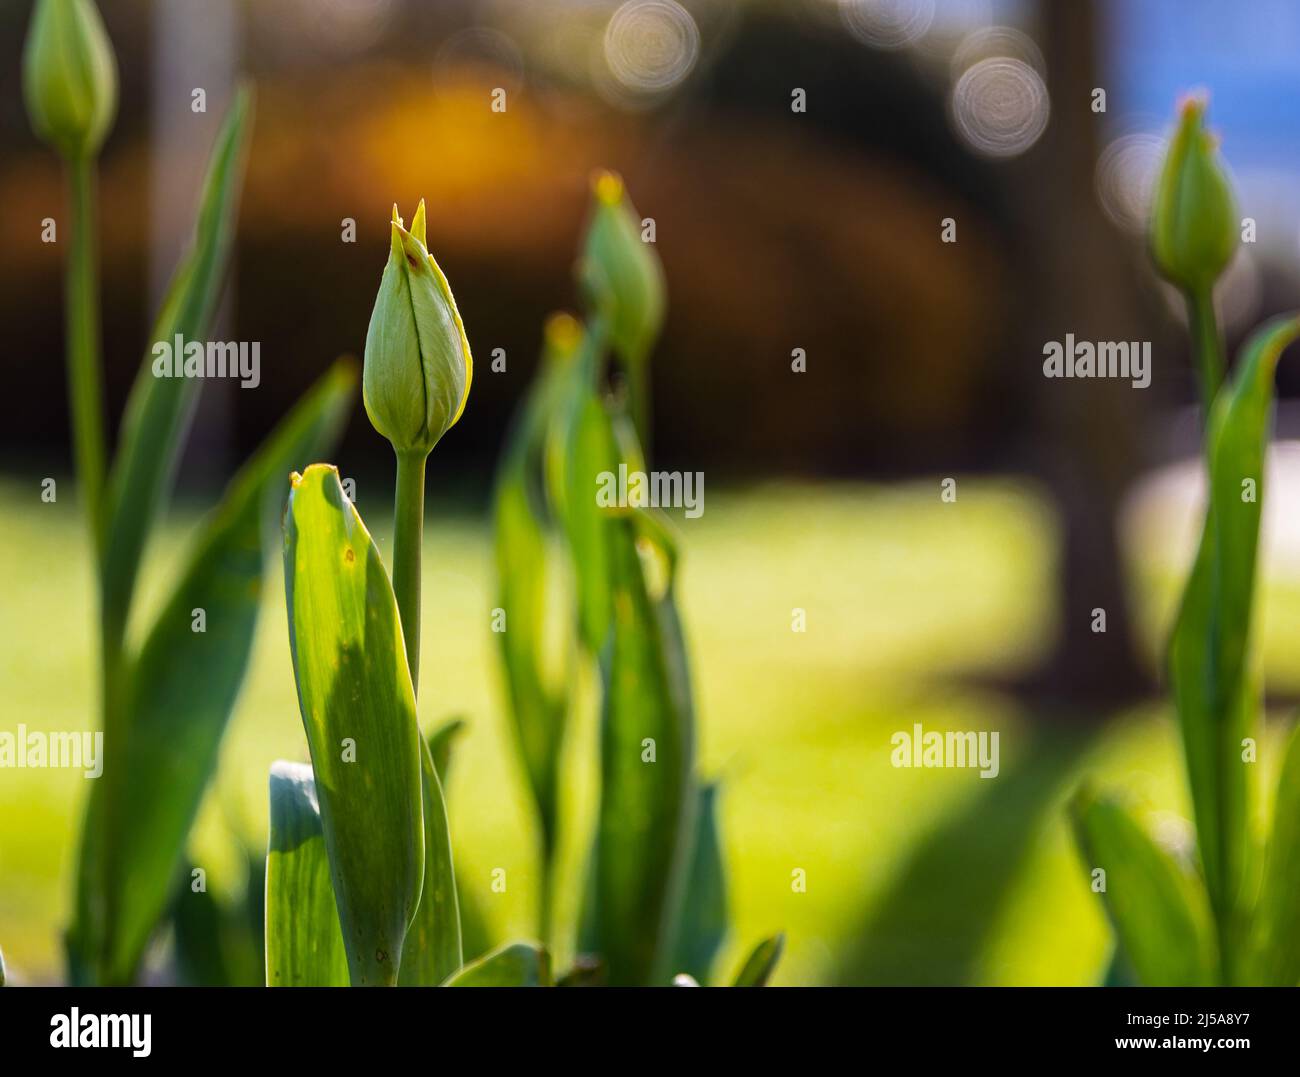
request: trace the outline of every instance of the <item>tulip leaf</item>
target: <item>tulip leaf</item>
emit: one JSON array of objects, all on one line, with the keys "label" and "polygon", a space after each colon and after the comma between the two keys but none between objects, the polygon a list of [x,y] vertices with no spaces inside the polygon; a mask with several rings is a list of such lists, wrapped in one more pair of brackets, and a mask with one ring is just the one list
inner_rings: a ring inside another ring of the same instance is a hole
[{"label": "tulip leaf", "polygon": [[553,684],[545,660],[547,586],[550,578],[543,469],[543,454],[549,414],[565,373],[563,356],[549,348],[542,370],[511,429],[496,478],[494,495],[495,543],[499,607],[506,612],[506,631],[495,634],[501,650],[512,723],[538,812],[545,856],[555,847],[557,819],[557,775],[567,701],[563,687]]},{"label": "tulip leaf", "polygon": [[734,987],[762,987],[767,985],[778,963],[784,947],[784,933],[779,933],[759,943],[746,960],[734,982]]},{"label": "tulip leaf", "polygon": [[1221,920],[1232,922],[1251,853],[1249,831],[1252,767],[1242,761],[1242,740],[1255,735],[1257,705],[1247,664],[1263,482],[1263,468],[1274,395],[1272,378],[1282,349],[1300,333],[1300,320],[1291,317],[1270,321],[1247,342],[1234,379],[1219,392],[1210,415],[1207,436],[1209,494],[1203,533],[1170,642],[1169,665],[1194,802],[1200,852],[1211,902]]},{"label": "tulip leaf", "polygon": [[1104,901],[1124,955],[1141,983],[1147,986],[1204,986],[1216,983],[1216,953],[1210,909],[1200,880],[1156,845],[1129,812],[1120,803],[1083,790],[1073,799],[1072,812],[1078,840],[1090,872],[1104,871]]},{"label": "tulip leaf", "polygon": [[452,718],[444,722],[429,734],[426,739],[436,771],[444,788],[447,784],[453,743],[465,729],[466,723],[464,719]]},{"label": "tulip leaf", "polygon": [[419,905],[406,939],[398,983],[403,986],[437,986],[460,968],[463,962],[461,927],[448,821],[442,786],[429,743],[421,740],[421,759],[423,819],[425,841],[424,878]]},{"label": "tulip leaf", "polygon": [[324,834],[353,986],[396,984],[407,930],[416,913],[424,878],[424,841],[421,740],[416,720],[415,699],[393,590],[371,536],[342,489],[336,468],[315,464],[293,479],[285,521],[285,577],[291,650],[300,706],[315,774]]},{"label": "tulip leaf", "polygon": [[1257,965],[1261,984],[1276,986],[1300,986],[1300,724],[1291,733],[1278,780],[1272,832],[1268,848],[1265,873],[1256,916],[1257,942]]},{"label": "tulip leaf", "polygon": [[687,974],[701,983],[709,983],[709,973],[728,930],[727,889],[717,819],[719,784],[711,781],[700,788],[693,849],[685,889],[672,966],[674,972]]},{"label": "tulip leaf", "polygon": [[288,472],[332,446],[345,421],[357,379],[354,364],[342,361],[316,383],[233,478],[219,506],[202,525],[176,585],[147,634],[137,656],[125,658],[124,737],[112,775],[96,783],[87,811],[86,834],[93,869],[82,871],[78,913],[71,940],[82,961],[101,962],[101,973],[112,982],[130,982],[152,931],[166,907],[187,836],[217,762],[220,744],[247,668],[261,597],[266,544]]},{"label": "tulip leaf", "polygon": [[203,189],[193,242],[175,272],[153,329],[147,351],[132,388],[122,422],[120,446],[109,476],[104,541],[103,601],[106,630],[119,636],[125,628],[141,558],[151,529],[166,499],[202,383],[200,378],[154,376],[154,345],[163,342],[173,348],[177,335],[188,341],[205,341],[226,276],[234,234],[252,115],[252,92],[242,87],[231,105],[213,149]]},{"label": "tulip leaf", "polygon": [[529,943],[511,943],[501,947],[466,965],[444,984],[450,987],[539,987],[552,986],[549,954],[543,947]]},{"label": "tulip leaf", "polygon": [[326,851],[315,783],[310,765],[280,761],[272,765],[270,780],[270,837],[266,872],[266,986],[346,986],[350,979]]},{"label": "tulip leaf", "polygon": [[668,572],[661,593],[653,593],[638,548],[639,544],[671,565],[672,557],[641,512],[609,517],[612,597],[611,632],[600,659],[604,691],[601,722],[601,790],[593,864],[593,900],[587,905],[591,928],[581,934],[605,960],[611,985],[629,985],[662,982],[674,971],[669,966],[694,820],[696,795],[692,779],[693,718],[683,643],[673,597],[673,576]]}]

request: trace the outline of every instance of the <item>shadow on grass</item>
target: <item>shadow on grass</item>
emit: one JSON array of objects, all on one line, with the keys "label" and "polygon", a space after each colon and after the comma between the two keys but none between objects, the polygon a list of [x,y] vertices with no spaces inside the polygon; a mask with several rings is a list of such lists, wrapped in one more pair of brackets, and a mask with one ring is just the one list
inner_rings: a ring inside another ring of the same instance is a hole
[{"label": "shadow on grass", "polygon": [[859,985],[962,985],[972,983],[989,936],[1034,844],[1035,836],[1074,779],[1099,729],[1068,728],[1042,715],[1033,725],[1038,729],[1027,751],[996,779],[980,782],[981,791],[944,819],[925,837],[852,939],[835,975],[835,983]]}]

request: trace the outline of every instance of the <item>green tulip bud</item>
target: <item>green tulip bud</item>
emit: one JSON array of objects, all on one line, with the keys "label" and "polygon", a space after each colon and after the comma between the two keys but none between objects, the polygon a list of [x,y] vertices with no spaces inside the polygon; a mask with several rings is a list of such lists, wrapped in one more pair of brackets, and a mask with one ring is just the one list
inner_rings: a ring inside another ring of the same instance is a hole
[{"label": "green tulip bud", "polygon": [[626,194],[622,179],[612,172],[598,172],[592,179],[594,202],[579,269],[580,282],[594,308],[606,316],[612,345],[625,361],[634,365],[645,358],[662,325],[665,305],[665,287],[662,266],[651,245],[642,239],[640,219]]},{"label": "green tulip bud", "polygon": [[363,369],[363,397],[365,408],[375,429],[390,441],[398,454],[417,452],[426,455],[464,412],[472,377],[472,357],[463,324],[445,276],[427,250],[425,205],[422,200],[408,232],[394,205],[389,254],[368,328]]},{"label": "green tulip bud", "polygon": [[1218,159],[1216,141],[1204,128],[1205,100],[1189,97],[1182,105],[1178,127],[1170,143],[1154,197],[1151,236],[1153,257],[1162,276],[1189,293],[1205,294],[1229,263],[1237,245],[1239,224],[1235,202],[1224,168]]},{"label": "green tulip bud", "polygon": [[34,132],[67,159],[82,159],[96,155],[114,118],[117,100],[117,72],[114,54],[98,10],[92,0],[37,0],[25,45],[23,67],[24,97]]}]

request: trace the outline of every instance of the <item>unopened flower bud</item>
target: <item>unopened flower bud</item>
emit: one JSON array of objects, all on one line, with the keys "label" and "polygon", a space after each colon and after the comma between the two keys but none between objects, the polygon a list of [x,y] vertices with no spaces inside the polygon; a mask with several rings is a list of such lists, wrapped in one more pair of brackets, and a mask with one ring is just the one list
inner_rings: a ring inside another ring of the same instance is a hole
[{"label": "unopened flower bud", "polygon": [[25,45],[23,64],[24,97],[34,132],[67,159],[86,159],[97,154],[112,122],[117,104],[117,73],[114,55],[99,12],[92,0],[37,0]]},{"label": "unopened flower bud", "polygon": [[1204,129],[1205,100],[1189,97],[1182,105],[1178,127],[1170,143],[1154,195],[1151,235],[1153,257],[1162,276],[1188,292],[1202,293],[1208,291],[1230,262],[1237,244],[1239,226],[1235,202],[1227,176],[1216,152],[1216,140]]},{"label": "unopened flower bud", "polygon": [[363,400],[374,428],[391,442],[397,453],[428,453],[464,411],[472,378],[472,356],[460,316],[446,278],[426,248],[425,206],[422,200],[408,232],[394,205],[388,259],[372,313],[366,340],[363,375]]}]

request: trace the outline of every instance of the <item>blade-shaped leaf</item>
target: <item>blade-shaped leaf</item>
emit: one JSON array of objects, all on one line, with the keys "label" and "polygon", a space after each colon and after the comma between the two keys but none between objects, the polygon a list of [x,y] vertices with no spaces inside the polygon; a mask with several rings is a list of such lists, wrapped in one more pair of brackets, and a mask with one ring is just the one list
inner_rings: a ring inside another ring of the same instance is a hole
[{"label": "blade-shaped leaf", "polygon": [[201,198],[193,241],[173,277],[150,338],[149,349],[134,382],[123,419],[120,444],[109,478],[104,543],[103,601],[106,630],[119,636],[125,627],[140,561],[150,530],[164,502],[202,382],[190,377],[154,377],[154,345],[164,341],[171,347],[179,334],[187,341],[205,341],[226,278],[251,127],[252,93],[243,87],[236,94],[213,149]]},{"label": "blade-shaped leaf", "polygon": [[[1211,902],[1224,924],[1233,923],[1251,852],[1250,826],[1253,767],[1242,761],[1242,739],[1255,736],[1257,705],[1247,666],[1263,481],[1263,466],[1272,410],[1274,373],[1281,351],[1300,331],[1300,322],[1290,316],[1266,324],[1245,346],[1235,379],[1220,391],[1210,417],[1207,438],[1209,496],[1201,541],[1170,642],[1170,674],[1182,732],[1197,825],[1199,847]],[[1246,496],[1246,483],[1254,484],[1255,496]]]},{"label": "blade-shaped leaf", "polygon": [[674,956],[670,966],[675,972],[688,974],[701,983],[707,983],[714,960],[725,938],[728,927],[727,893],[725,869],[722,861],[717,814],[719,783],[711,782],[700,787],[693,848],[685,888]]},{"label": "blade-shaped leaf", "polygon": [[1216,954],[1211,915],[1202,883],[1158,847],[1125,808],[1112,799],[1100,798],[1083,789],[1071,806],[1077,836],[1090,871],[1104,870],[1104,901],[1125,956],[1141,982],[1147,986],[1185,986],[1210,985],[1216,982]]},{"label": "blade-shaped leaf", "polygon": [[601,658],[604,693],[601,726],[601,792],[593,863],[595,900],[589,907],[596,951],[606,960],[611,985],[664,982],[674,970],[669,967],[693,827],[696,795],[692,779],[693,719],[685,653],[673,597],[671,572],[667,572],[662,593],[652,594],[637,546],[640,538],[650,553],[671,565],[671,555],[656,544],[654,536],[635,514],[610,517],[612,612],[610,637]]},{"label": "blade-shaped leaf", "polygon": [[424,880],[419,905],[405,942],[399,977],[400,986],[437,986],[460,968],[463,962],[461,928],[449,829],[442,787],[429,743],[421,741],[423,819],[425,842]]},{"label": "blade-shaped leaf", "polygon": [[1300,982],[1300,724],[1292,732],[1278,779],[1272,834],[1269,843],[1263,884],[1256,914],[1257,942],[1257,965],[1261,984],[1278,986],[1297,986]]},{"label": "blade-shaped leaf", "polygon": [[531,943],[511,943],[491,952],[465,966],[444,984],[450,987],[539,987],[552,986],[549,955],[544,948]]},{"label": "blade-shaped leaf", "polygon": [[336,468],[315,464],[293,479],[285,523],[285,576],[291,649],[302,717],[311,754],[333,882],[353,986],[396,984],[406,932],[416,913],[423,883],[424,857],[421,744],[412,684],[393,590],[375,544],[341,486]]},{"label": "blade-shaped leaf", "polygon": [[556,842],[557,774],[566,707],[565,690],[548,675],[545,658],[547,585],[550,577],[543,470],[543,451],[551,410],[572,362],[567,335],[557,344],[550,330],[541,373],[531,388],[520,415],[513,423],[497,474],[494,493],[494,528],[499,607],[506,612],[506,631],[495,634],[500,646],[513,726],[538,812],[544,852],[548,857]]},{"label": "blade-shaped leaf", "polygon": [[272,765],[270,780],[270,839],[267,857],[266,896],[266,986],[346,986],[349,982],[347,961],[329,868],[314,779],[310,765],[280,761]]},{"label": "blade-shaped leaf", "polygon": [[[220,744],[247,667],[260,602],[270,508],[281,496],[285,475],[334,444],[350,407],[357,379],[354,362],[342,360],[315,384],[236,475],[217,509],[203,524],[176,586],[147,635],[136,659],[127,662],[124,741],[119,743],[112,782],[97,782],[89,803],[86,827],[103,858],[98,873],[83,872],[74,946],[93,955],[96,925],[102,922],[104,934],[99,943],[104,976],[113,982],[130,982],[154,927],[164,911],[186,838],[217,760]],[[85,914],[98,903],[87,890],[95,885],[105,917],[99,922]]]},{"label": "blade-shaped leaf", "polygon": [[438,776],[445,789],[448,779],[452,745],[466,727],[465,719],[453,718],[444,722],[429,734],[426,739]]},{"label": "blade-shaped leaf", "polygon": [[749,956],[734,981],[734,987],[762,987],[767,985],[779,961],[784,945],[784,933],[779,933],[758,944]]}]

